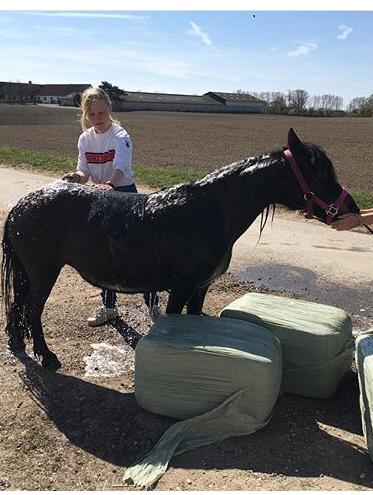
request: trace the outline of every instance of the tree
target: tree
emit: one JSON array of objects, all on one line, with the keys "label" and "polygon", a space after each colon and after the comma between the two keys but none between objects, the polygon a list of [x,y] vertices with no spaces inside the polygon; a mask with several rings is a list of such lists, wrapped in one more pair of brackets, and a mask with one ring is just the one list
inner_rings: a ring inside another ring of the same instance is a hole
[{"label": "tree", "polygon": [[312,96],[309,100],[308,107],[308,114],[311,116],[336,116],[344,114],[343,107],[343,98],[332,94],[325,94],[321,95],[316,95]]},{"label": "tree", "polygon": [[348,111],[356,115],[361,116],[369,117],[373,116],[373,94],[368,97],[356,97],[352,99],[348,106]]},{"label": "tree", "polygon": [[127,92],[126,91],[115,86],[106,81],[102,81],[102,83],[98,86],[106,92],[112,101],[119,100],[120,100],[121,96],[123,96],[127,94]]},{"label": "tree", "polygon": [[273,93],[272,99],[269,103],[266,108],[266,112],[268,113],[277,114],[287,114],[288,112],[288,108],[286,102],[285,95],[282,93]]},{"label": "tree", "polygon": [[[290,90],[286,93],[265,91],[261,92],[250,92],[240,89],[236,89],[237,94],[250,94],[257,98],[266,102],[265,112],[270,114],[297,115],[320,117],[342,116],[346,113],[343,109],[344,102],[342,97],[332,94],[326,94],[310,96],[308,92],[302,89]],[[350,111],[362,116],[373,115],[373,94],[368,98],[354,99],[350,105]]]},{"label": "tree", "polygon": [[304,113],[306,109],[307,102],[309,98],[309,94],[307,91],[300,89],[290,90],[289,89],[287,97],[288,101],[289,113],[295,114],[295,115]]}]

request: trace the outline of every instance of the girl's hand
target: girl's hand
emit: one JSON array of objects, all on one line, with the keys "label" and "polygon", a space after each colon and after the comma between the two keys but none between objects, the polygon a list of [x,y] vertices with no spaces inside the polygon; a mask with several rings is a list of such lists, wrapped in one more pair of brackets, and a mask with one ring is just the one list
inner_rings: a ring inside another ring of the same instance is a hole
[{"label": "girl's hand", "polygon": [[105,191],[109,190],[113,190],[113,187],[108,184],[93,184],[91,187],[101,190]]},{"label": "girl's hand", "polygon": [[75,172],[69,172],[62,176],[62,180],[66,180],[69,182],[80,183],[81,179],[81,175],[79,173]]},{"label": "girl's hand", "polygon": [[356,213],[346,213],[348,214],[341,215],[341,217],[334,221],[331,225],[333,229],[340,230],[349,230],[360,225],[361,225],[361,218],[360,214]]}]

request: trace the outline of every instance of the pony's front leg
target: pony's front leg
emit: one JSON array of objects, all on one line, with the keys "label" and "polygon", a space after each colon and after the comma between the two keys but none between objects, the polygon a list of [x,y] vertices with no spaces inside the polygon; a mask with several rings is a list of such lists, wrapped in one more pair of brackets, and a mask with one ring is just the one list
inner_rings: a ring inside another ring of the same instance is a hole
[{"label": "pony's front leg", "polygon": [[170,293],[166,309],[167,314],[173,313],[180,314],[188,300],[193,292],[193,290],[182,289],[182,290],[178,289],[176,290],[172,289]]},{"label": "pony's front leg", "polygon": [[43,333],[41,318],[45,304],[62,267],[58,264],[53,265],[49,264],[49,266],[40,271],[34,270],[33,276],[29,276],[30,285],[30,289],[25,306],[25,316],[27,320],[27,325],[30,330],[33,341],[33,348],[35,356],[42,356],[42,366],[51,370],[56,370],[62,366],[56,355],[50,351],[46,343]]},{"label": "pony's front leg", "polygon": [[187,314],[193,314],[200,315],[202,312],[203,305],[208,288],[208,286],[205,287],[197,290],[189,300],[187,304]]}]

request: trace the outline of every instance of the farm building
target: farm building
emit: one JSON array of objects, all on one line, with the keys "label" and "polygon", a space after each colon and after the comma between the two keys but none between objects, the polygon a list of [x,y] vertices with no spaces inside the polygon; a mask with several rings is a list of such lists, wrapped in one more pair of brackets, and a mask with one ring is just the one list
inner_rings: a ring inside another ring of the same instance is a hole
[{"label": "farm building", "polygon": [[135,92],[128,92],[123,96],[121,97],[120,101],[115,102],[116,109],[125,111],[140,110],[173,111],[212,112],[218,111],[221,105],[212,98],[207,96],[187,95],[159,93]]},{"label": "farm building", "polygon": [[39,103],[56,103],[61,104],[64,97],[68,95],[73,95],[77,93],[81,94],[87,88],[91,87],[91,84],[50,84],[46,85],[42,85],[38,91],[36,95],[36,101]]},{"label": "farm building", "polygon": [[69,94],[73,94],[82,93],[87,88],[92,86],[89,84],[47,84],[49,85],[33,84],[30,80],[29,83],[0,82],[0,103],[60,103],[65,96]]},{"label": "farm building", "polygon": [[127,92],[119,101],[115,102],[115,110],[124,111],[145,110],[168,111],[212,112],[247,113],[262,113],[263,111],[265,102],[247,94],[221,93],[210,92],[201,96],[160,93],[134,92]]},{"label": "farm building", "polygon": [[31,103],[35,100],[35,96],[41,87],[42,86],[38,84],[34,84],[33,85],[31,81],[27,83],[0,82],[0,103]]},{"label": "farm building", "polygon": [[256,113],[263,113],[265,102],[251,95],[243,93],[236,93],[214,92],[208,92],[203,96],[209,96],[217,101],[221,102],[225,106],[225,111],[229,112]]},{"label": "farm building", "polygon": [[[209,92],[202,95],[191,95],[144,92],[128,92],[117,100],[113,100],[113,110],[118,111],[133,111],[140,110],[196,112],[219,113],[263,113],[265,102],[248,94],[215,92]],[[93,86],[89,84],[51,84],[41,85],[30,83],[14,83],[0,82],[0,103],[46,103],[59,104],[65,106],[80,106],[80,97],[84,90]]]}]

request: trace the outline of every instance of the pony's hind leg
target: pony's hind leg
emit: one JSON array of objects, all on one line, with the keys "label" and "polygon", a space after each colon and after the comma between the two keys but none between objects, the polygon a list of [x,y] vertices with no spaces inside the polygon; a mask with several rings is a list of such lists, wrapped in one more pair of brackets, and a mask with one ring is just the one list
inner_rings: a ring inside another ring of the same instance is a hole
[{"label": "pony's hind leg", "polygon": [[30,277],[30,290],[26,301],[25,314],[26,323],[30,329],[33,342],[34,355],[42,357],[42,363],[43,367],[55,370],[61,367],[61,363],[53,352],[49,350],[44,337],[41,321],[41,317],[43,312],[44,306],[55,283],[62,267],[60,266],[52,269],[49,267],[37,272],[37,276]]},{"label": "pony's hind leg", "polygon": [[41,321],[41,316],[44,305],[44,303],[42,307],[34,307],[28,310],[28,322],[31,328],[31,332],[33,340],[33,350],[36,357],[40,356],[42,359],[42,366],[51,370],[56,370],[61,367],[61,364],[57,357],[48,347],[45,340],[43,333]]}]

